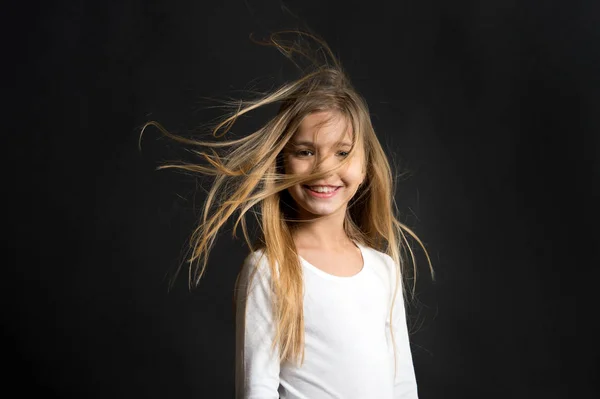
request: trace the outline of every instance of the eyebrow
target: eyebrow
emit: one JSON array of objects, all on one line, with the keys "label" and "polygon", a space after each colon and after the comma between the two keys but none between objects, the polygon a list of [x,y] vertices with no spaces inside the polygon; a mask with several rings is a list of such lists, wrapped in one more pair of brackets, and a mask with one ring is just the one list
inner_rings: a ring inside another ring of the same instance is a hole
[{"label": "eyebrow", "polygon": [[[314,146],[314,143],[310,141],[297,141],[299,142],[292,141],[291,144],[295,146]],[[344,141],[346,142],[339,143],[339,146],[343,146],[352,147],[352,143],[350,142]]]}]

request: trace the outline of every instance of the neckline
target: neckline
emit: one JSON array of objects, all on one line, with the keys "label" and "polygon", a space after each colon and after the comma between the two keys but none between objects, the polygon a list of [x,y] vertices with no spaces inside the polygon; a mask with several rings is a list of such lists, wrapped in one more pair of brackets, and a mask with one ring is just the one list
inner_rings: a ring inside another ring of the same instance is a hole
[{"label": "neckline", "polygon": [[356,241],[352,241],[360,251],[363,263],[362,268],[358,272],[353,275],[347,276],[342,276],[334,275],[324,271],[317,267],[313,265],[301,256],[299,254],[298,256],[301,262],[308,268],[317,274],[324,278],[332,280],[345,281],[353,280],[357,278],[363,274],[367,266],[366,253],[365,247],[364,247]]}]

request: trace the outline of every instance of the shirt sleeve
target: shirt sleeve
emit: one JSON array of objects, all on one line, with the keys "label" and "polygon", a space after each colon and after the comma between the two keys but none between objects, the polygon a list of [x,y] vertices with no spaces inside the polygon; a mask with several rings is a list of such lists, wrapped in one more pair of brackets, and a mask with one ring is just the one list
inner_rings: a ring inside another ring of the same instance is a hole
[{"label": "shirt sleeve", "polygon": [[275,330],[273,322],[269,266],[266,258],[261,251],[250,254],[245,260],[239,276],[236,292],[236,399],[278,399],[279,378],[280,366],[278,349],[271,350]]},{"label": "shirt sleeve", "polygon": [[[418,394],[417,385],[410,346],[407,324],[404,297],[403,299],[401,285],[399,285],[394,304],[393,313],[393,323],[392,323],[396,348],[396,374],[394,380],[394,399],[418,399]],[[396,282],[397,266],[391,257],[389,259],[391,270],[391,296],[393,292]]]}]

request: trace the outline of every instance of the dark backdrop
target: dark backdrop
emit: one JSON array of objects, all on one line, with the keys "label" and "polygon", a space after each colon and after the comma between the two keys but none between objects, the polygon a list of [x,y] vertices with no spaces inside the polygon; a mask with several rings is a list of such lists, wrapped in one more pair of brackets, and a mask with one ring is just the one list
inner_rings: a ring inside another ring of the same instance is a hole
[{"label": "dark backdrop", "polygon": [[[188,292],[184,275],[168,293],[168,273],[181,262],[204,195],[193,176],[154,170],[163,160],[193,159],[180,147],[150,128],[138,150],[139,127],[151,118],[182,135],[219,114],[204,97],[242,97],[244,89],[273,87],[291,70],[281,54],[250,42],[249,33],[307,25],[327,40],[370,105],[375,128],[398,168],[411,173],[400,181],[396,197],[403,221],[416,230],[431,252],[438,280],[431,282],[421,255],[417,304],[411,313],[413,355],[421,398],[551,398],[592,397],[596,390],[598,355],[594,328],[598,257],[599,145],[600,2],[594,1],[370,1],[366,2],[272,1],[125,1],[113,2],[60,1],[6,5],[3,15],[4,122],[5,239],[9,254],[3,284],[4,388],[62,398],[137,398],[232,397],[234,356],[231,299],[235,276],[246,250],[241,239],[232,239],[230,225],[219,238],[200,289]],[[247,118],[235,132],[242,134],[261,119]]]}]

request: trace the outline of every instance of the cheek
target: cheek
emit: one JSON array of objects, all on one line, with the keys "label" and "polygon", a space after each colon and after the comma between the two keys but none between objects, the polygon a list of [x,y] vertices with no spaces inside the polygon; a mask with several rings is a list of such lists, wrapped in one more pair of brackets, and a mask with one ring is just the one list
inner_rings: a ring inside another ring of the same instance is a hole
[{"label": "cheek", "polygon": [[345,176],[348,182],[352,184],[356,184],[360,183],[363,179],[364,172],[363,170],[363,166],[362,162],[351,162],[346,171]]},{"label": "cheek", "polygon": [[304,174],[310,172],[310,165],[308,162],[304,162],[300,160],[295,159],[287,158],[284,164],[285,174]]}]

